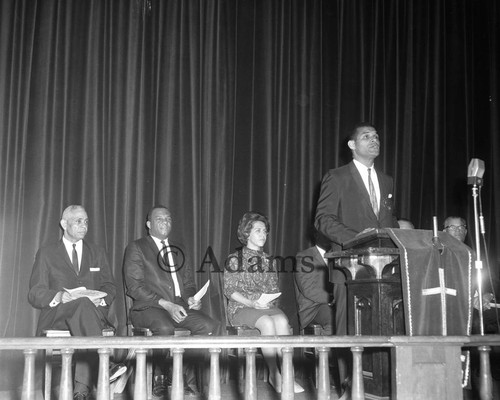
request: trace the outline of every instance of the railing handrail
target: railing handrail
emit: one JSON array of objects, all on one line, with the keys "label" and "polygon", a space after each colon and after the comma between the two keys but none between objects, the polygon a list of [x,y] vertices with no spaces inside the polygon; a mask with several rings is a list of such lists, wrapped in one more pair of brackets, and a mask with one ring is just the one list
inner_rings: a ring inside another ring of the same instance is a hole
[{"label": "railing handrail", "polygon": [[[20,337],[0,339],[0,350],[18,350],[23,351],[25,359],[22,400],[35,400],[35,356],[39,350],[60,349],[62,357],[62,368],[60,385],[60,400],[72,400],[71,361],[75,350],[84,349],[97,349],[99,360],[97,395],[97,400],[110,400],[109,359],[112,349],[128,349],[127,359],[135,358],[136,369],[134,391],[134,399],[143,400],[147,399],[146,355],[150,349],[171,349],[173,356],[173,372],[172,399],[179,400],[183,399],[182,355],[186,349],[208,349],[210,356],[209,400],[221,400],[219,355],[222,349],[233,348],[244,348],[246,355],[246,399],[256,400],[255,352],[257,347],[276,347],[282,349],[282,365],[283,383],[281,400],[294,400],[292,362],[293,348],[302,347],[315,347],[318,359],[318,378],[317,399],[328,400],[330,396],[330,384],[328,370],[328,358],[329,348],[347,347],[351,349],[353,360],[351,399],[356,400],[365,399],[363,379],[362,354],[365,348],[392,348],[395,368],[399,370],[399,378],[392,383],[395,397],[408,398],[408,388],[413,388],[416,383],[412,372],[413,364],[405,362],[416,352],[431,355],[438,353],[444,369],[449,372],[447,376],[440,384],[449,385],[451,398],[460,397],[463,383],[460,382],[460,347],[477,347],[480,359],[479,387],[481,400],[491,400],[492,384],[489,354],[491,347],[500,345],[500,335],[474,335],[472,336],[390,336],[264,336],[240,337],[236,336],[138,337],[67,337],[63,338],[43,337]],[[50,394],[50,383],[47,390]],[[51,375],[46,372],[46,378]]]},{"label": "railing handrail", "polygon": [[261,348],[274,347],[328,347],[333,348],[358,346],[367,348],[371,347],[388,348],[404,345],[420,345],[437,344],[455,346],[472,347],[484,345],[491,346],[500,346],[500,335],[474,335],[470,336],[334,336],[269,336],[249,337],[227,336],[204,336],[172,337],[168,336],[136,337],[117,336],[111,337],[70,337],[58,338],[36,337],[20,337],[0,338],[0,350],[46,349],[61,348],[86,349],[111,348],[118,349],[141,348],[155,349],[164,348],[236,348],[257,347]]}]

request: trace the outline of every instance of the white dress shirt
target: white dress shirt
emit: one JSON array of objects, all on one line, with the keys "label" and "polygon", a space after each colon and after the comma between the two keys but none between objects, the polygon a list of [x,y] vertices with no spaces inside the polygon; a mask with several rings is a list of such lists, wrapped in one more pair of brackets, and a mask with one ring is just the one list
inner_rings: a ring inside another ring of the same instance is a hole
[{"label": "white dress shirt", "polygon": [[[174,295],[180,297],[181,293],[179,284],[174,264],[174,262],[172,254],[170,250],[170,246],[167,238],[163,240],[167,249],[166,250],[171,270],[171,274],[174,285]],[[151,236],[155,242],[159,250],[162,254],[162,257],[164,257],[163,250],[163,245],[161,242],[162,240],[155,237],[156,236]]]},{"label": "white dress shirt", "polygon": [[82,258],[83,246],[83,240],[79,240],[78,242],[74,243],[71,242],[63,236],[63,238],[62,239],[67,252],[70,260],[72,261],[73,248],[73,244],[77,244],[75,248],[77,253],[78,263],[78,270],[80,271],[81,262]]},{"label": "white dress shirt", "polygon": [[[368,176],[368,167],[358,161],[353,159],[354,164],[358,170],[361,176],[364,183],[366,189],[368,193],[370,193],[369,189]],[[380,187],[376,171],[373,164],[370,168],[371,170],[371,177],[375,190],[377,201],[378,208],[380,211],[380,202],[381,196],[380,191]]]}]

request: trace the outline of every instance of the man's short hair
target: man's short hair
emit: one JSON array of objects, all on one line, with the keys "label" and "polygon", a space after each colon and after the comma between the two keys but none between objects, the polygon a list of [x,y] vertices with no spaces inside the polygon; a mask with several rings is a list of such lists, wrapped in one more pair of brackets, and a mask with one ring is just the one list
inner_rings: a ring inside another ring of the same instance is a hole
[{"label": "man's short hair", "polygon": [[74,211],[81,209],[85,210],[83,206],[81,205],[71,205],[67,207],[66,207],[62,213],[61,218],[61,220],[68,220],[71,214],[72,215]]},{"label": "man's short hair", "polygon": [[372,123],[368,122],[358,122],[353,128],[350,134],[349,139],[350,140],[354,140],[355,142],[359,134],[358,131],[358,129],[364,127],[368,127],[372,128],[376,130],[376,128]]},{"label": "man's short hair", "polygon": [[170,214],[170,210],[165,206],[160,204],[156,205],[154,205],[148,212],[146,218],[146,223],[148,220],[149,222],[153,211],[157,209],[166,209]]}]

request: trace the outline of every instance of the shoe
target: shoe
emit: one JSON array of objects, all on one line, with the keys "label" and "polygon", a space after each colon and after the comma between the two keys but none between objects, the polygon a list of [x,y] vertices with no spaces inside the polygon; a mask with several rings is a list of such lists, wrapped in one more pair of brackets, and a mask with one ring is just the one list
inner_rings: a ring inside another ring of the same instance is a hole
[{"label": "shoe", "polygon": [[339,400],[350,400],[351,398],[351,382],[350,378],[346,378],[346,380],[342,383],[341,388],[342,392],[340,398],[339,396]]},{"label": "shoe", "polygon": [[184,390],[184,396],[195,398],[199,397],[199,393],[197,389],[196,378],[194,371],[190,366],[186,366],[183,374]]},{"label": "shoe", "polygon": [[190,385],[185,384],[184,387],[184,396],[194,397],[198,397],[199,395],[200,394],[196,390],[189,386]]},{"label": "shoe", "polygon": [[294,382],[294,393],[300,393],[304,392],[304,388],[299,384],[296,382]]},{"label": "shoe", "polygon": [[73,400],[90,400],[90,396],[88,392],[75,392],[73,396]]},{"label": "shoe", "polygon": [[113,382],[126,372],[127,368],[124,364],[118,363],[120,364],[111,363],[109,370],[109,380],[111,384]]},{"label": "shoe", "polygon": [[159,375],[161,376],[155,376],[154,381],[152,393],[154,397],[162,397],[168,394],[168,388],[167,381],[164,375]]}]

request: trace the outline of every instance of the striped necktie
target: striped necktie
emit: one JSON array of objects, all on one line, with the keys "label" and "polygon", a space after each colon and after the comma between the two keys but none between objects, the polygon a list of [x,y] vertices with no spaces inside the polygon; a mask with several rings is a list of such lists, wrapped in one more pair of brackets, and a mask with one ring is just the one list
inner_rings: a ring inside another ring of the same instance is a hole
[{"label": "striped necktie", "polygon": [[371,168],[368,168],[368,175],[369,193],[371,205],[376,216],[379,217],[379,212],[377,198],[376,193],[373,182],[371,178]]}]

